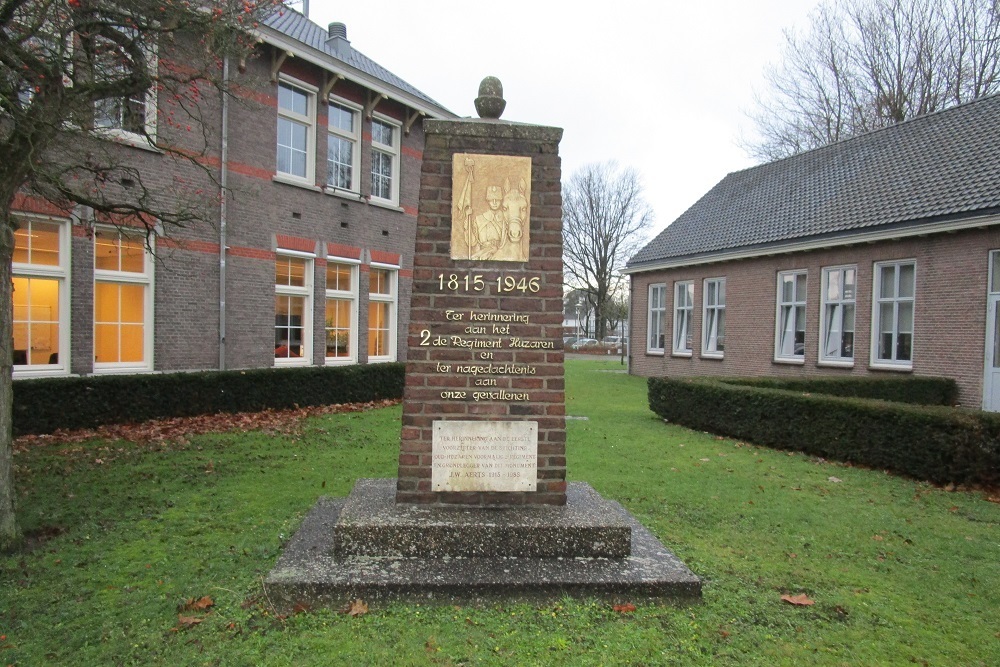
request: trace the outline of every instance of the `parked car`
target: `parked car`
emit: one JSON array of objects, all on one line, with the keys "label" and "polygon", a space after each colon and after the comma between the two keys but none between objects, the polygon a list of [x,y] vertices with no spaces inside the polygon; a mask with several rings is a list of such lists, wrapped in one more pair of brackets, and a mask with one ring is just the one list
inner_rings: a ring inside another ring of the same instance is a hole
[{"label": "parked car", "polygon": [[598,347],[600,344],[596,339],[588,338],[581,338],[572,344],[571,349],[576,350],[580,350],[586,348]]},{"label": "parked car", "polygon": [[576,336],[564,336],[563,339],[564,344],[564,348],[569,348],[580,338]]},{"label": "parked car", "polygon": [[623,345],[623,340],[621,336],[608,336],[604,338],[603,343],[605,347],[614,348],[619,348]]}]

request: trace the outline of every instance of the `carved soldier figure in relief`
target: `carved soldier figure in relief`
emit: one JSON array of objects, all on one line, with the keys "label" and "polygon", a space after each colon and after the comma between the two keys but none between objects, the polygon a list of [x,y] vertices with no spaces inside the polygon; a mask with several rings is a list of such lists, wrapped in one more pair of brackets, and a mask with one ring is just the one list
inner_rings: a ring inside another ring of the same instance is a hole
[{"label": "carved soldier figure in relief", "polygon": [[486,155],[455,154],[453,164],[453,199],[451,258],[484,261],[528,262],[531,159],[527,157]]},{"label": "carved soldier figure in relief", "polygon": [[507,242],[507,226],[501,206],[503,199],[500,186],[488,186],[486,192],[486,199],[488,203],[489,209],[475,217],[475,250],[472,254],[472,259],[483,260],[495,259],[498,252]]}]

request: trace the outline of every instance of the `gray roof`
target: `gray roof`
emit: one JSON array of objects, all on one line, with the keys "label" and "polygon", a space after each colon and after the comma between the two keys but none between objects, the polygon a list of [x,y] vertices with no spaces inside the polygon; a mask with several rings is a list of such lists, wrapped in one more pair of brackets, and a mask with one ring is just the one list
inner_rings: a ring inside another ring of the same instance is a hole
[{"label": "gray roof", "polygon": [[740,250],[767,249],[790,242],[839,237],[882,228],[886,229],[1000,211],[1000,95],[994,95],[760,166],[729,174],[631,259],[628,268],[641,271],[642,265]]},{"label": "gray roof", "polygon": [[267,26],[317,51],[334,60],[339,61],[381,82],[415,97],[446,112],[448,111],[439,103],[352,47],[345,52],[339,55],[332,45],[327,43],[328,34],[327,30],[313,22],[298,11],[284,6],[262,22]]}]

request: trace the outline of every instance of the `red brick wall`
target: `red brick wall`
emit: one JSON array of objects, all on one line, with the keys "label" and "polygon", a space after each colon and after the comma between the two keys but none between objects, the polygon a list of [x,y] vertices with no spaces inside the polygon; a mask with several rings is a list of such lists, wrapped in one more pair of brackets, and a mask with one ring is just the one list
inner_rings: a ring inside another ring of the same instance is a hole
[{"label": "red brick wall", "polygon": [[[476,505],[565,504],[565,417],[562,336],[562,242],[560,161],[557,150],[561,130],[474,121],[437,121],[428,124],[421,179],[407,370],[397,494],[397,502]],[[452,193],[452,157],[455,152],[531,156],[530,255],[528,263],[450,260]],[[433,422],[446,420],[533,421],[538,423],[538,483],[535,492],[433,492],[431,484]],[[528,339],[556,341],[552,350],[502,349],[494,351],[492,363],[514,362],[535,367],[536,373],[529,376],[497,376],[500,389],[531,394],[528,402],[442,399],[442,391],[451,389],[471,393],[477,389],[474,376],[436,371],[438,362],[481,363],[478,349],[433,348],[421,345],[421,331],[428,328],[433,334],[462,335],[468,322],[447,322],[443,314],[448,309],[530,314],[529,323],[512,325],[512,334]],[[441,291],[438,274],[482,274],[487,286],[483,292]],[[540,278],[540,290],[535,293],[497,294],[495,279],[497,275]]]},{"label": "red brick wall", "polygon": [[[988,251],[1000,248],[1000,228],[981,229],[898,240],[636,274],[632,275],[631,373],[644,376],[792,376],[837,375],[875,376],[908,371],[916,375],[952,377],[958,382],[961,404],[974,408],[981,408],[984,362]],[[876,262],[908,259],[916,261],[915,314],[912,371],[874,369],[870,363],[872,312],[873,267]],[[824,365],[818,361],[822,268],[855,263],[858,272],[853,366],[846,368]],[[799,364],[774,361],[777,273],[795,269],[808,271],[804,362]],[[703,279],[726,277],[726,349],[722,360],[701,356]],[[693,353],[688,359],[671,355],[670,342],[673,323],[673,282],[693,279],[695,288],[692,323]],[[648,285],[667,283],[666,350],[664,355],[647,354]]]}]

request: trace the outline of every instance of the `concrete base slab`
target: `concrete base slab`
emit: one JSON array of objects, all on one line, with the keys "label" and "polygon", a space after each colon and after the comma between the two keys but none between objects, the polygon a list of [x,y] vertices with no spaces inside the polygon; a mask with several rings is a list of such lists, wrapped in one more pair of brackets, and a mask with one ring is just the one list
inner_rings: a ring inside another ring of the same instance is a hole
[{"label": "concrete base slab", "polygon": [[[567,496],[599,498],[603,510],[630,528],[630,555],[616,558],[585,556],[533,557],[489,555],[479,556],[394,556],[354,553],[337,556],[336,534],[348,499],[321,498],[304,520],[264,583],[269,600],[280,610],[288,611],[297,606],[339,608],[357,597],[369,602],[396,599],[475,603],[494,600],[547,599],[565,595],[634,602],[643,599],[692,600],[701,597],[701,581],[618,503],[604,499],[585,483],[570,483]],[[496,523],[498,511],[515,514],[525,509],[521,507],[501,510],[460,510],[464,513],[479,514],[482,524],[470,530],[474,516],[463,515],[461,524],[469,531],[469,539],[491,540],[489,526]],[[354,491],[371,492],[395,487],[394,480],[364,480]],[[356,552],[364,551],[358,542],[351,549]]]}]

